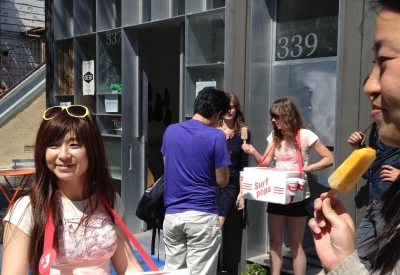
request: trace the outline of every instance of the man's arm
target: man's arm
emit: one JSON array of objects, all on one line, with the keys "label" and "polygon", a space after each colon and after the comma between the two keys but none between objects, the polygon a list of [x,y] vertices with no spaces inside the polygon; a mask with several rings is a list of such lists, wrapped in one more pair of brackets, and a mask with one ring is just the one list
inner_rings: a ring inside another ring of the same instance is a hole
[{"label": "man's arm", "polygon": [[223,188],[224,187],[228,184],[229,178],[229,171],[228,166],[221,166],[223,167],[216,168],[216,181],[219,186],[219,187]]}]

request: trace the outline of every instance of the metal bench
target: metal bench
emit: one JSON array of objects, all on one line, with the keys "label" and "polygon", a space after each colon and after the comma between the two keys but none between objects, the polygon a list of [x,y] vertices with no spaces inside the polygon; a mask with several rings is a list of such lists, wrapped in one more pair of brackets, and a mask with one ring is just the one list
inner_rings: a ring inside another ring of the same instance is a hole
[{"label": "metal bench", "polygon": [[34,159],[13,159],[12,162],[13,164],[12,169],[24,169],[35,168]]}]

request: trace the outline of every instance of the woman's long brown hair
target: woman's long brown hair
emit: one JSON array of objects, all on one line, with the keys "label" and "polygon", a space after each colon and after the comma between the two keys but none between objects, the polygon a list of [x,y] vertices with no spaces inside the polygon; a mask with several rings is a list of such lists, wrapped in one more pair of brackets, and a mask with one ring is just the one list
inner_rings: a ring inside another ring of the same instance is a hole
[{"label": "woman's long brown hair", "polygon": [[238,98],[234,93],[228,92],[226,94],[230,100],[230,103],[232,103],[234,108],[236,109],[236,115],[234,119],[235,130],[237,135],[239,135],[241,134],[241,130],[243,127],[247,127],[246,122],[245,124],[243,110],[241,106],[240,102]]},{"label": "woman's long brown hair", "polygon": [[43,251],[45,224],[50,211],[53,213],[55,228],[53,244],[56,250],[58,249],[58,242],[59,236],[57,227],[62,225],[62,212],[61,197],[58,191],[57,180],[56,176],[48,169],[45,156],[49,145],[63,137],[70,132],[74,133],[77,140],[85,146],[89,163],[86,181],[82,183],[84,190],[84,197],[88,198],[89,204],[87,209],[89,214],[81,223],[87,223],[88,221],[100,204],[100,198],[103,197],[113,208],[115,199],[115,185],[109,173],[107,160],[102,137],[95,119],[93,119],[93,125],[87,118],[81,119],[70,116],[66,111],[62,111],[51,120],[42,122],[39,128],[37,135],[34,155],[36,170],[35,178],[29,191],[30,203],[32,210],[32,233],[30,237],[29,254],[29,258],[32,274],[39,274],[38,269],[38,264]]},{"label": "woman's long brown hair", "polygon": [[[298,108],[292,101],[287,98],[282,98],[277,100],[271,105],[270,110],[270,115],[278,115],[284,122],[283,129],[291,138],[293,143],[296,144],[297,148],[301,148],[299,144],[297,144],[295,136],[296,136],[296,131],[302,129],[306,128],[304,121]],[[272,123],[274,131],[273,132],[273,142],[276,147],[279,148],[281,147],[281,143],[284,139],[282,130],[278,129],[274,123]]]}]

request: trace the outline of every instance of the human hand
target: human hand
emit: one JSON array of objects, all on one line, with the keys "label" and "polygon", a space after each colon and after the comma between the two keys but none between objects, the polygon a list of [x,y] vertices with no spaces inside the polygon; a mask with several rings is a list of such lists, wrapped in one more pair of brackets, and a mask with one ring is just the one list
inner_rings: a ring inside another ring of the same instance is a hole
[{"label": "human hand", "polygon": [[244,199],[242,194],[240,192],[239,195],[238,194],[236,202],[235,206],[236,205],[238,210],[241,210],[245,208]]},{"label": "human hand", "polygon": [[361,146],[365,144],[365,137],[364,133],[360,132],[353,132],[348,139],[348,142],[351,147],[355,149],[357,149]]},{"label": "human hand", "polygon": [[354,253],[356,249],[355,244],[355,229],[353,221],[343,205],[338,198],[334,197],[325,199],[327,193],[323,193],[320,197],[315,200],[314,205],[314,217],[308,223],[313,234],[316,250],[319,258],[324,266],[329,272]]},{"label": "human hand", "polygon": [[394,182],[399,178],[400,174],[400,170],[393,167],[389,165],[383,165],[382,168],[380,175],[381,180],[387,182]]},{"label": "human hand", "polygon": [[250,144],[245,143],[247,144],[242,144],[242,146],[241,147],[244,152],[248,154],[252,154],[256,151],[254,147]]}]

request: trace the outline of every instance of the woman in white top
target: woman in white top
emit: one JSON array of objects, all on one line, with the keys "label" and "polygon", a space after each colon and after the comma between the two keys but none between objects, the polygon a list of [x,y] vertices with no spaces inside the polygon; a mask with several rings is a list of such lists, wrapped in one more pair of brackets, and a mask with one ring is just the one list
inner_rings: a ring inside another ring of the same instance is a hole
[{"label": "woman in white top", "polygon": [[[274,129],[267,139],[268,145],[264,154],[265,158],[262,166],[269,166],[274,157],[276,158],[276,169],[297,170],[299,169],[297,150],[300,149],[302,157],[302,171],[306,173],[327,168],[333,164],[333,157],[329,150],[325,147],[316,135],[305,127],[304,121],[297,107],[293,102],[286,98],[282,98],[274,102],[270,108],[271,121]],[[293,266],[294,274],[299,275],[304,275],[306,272],[306,257],[303,248],[303,238],[308,216],[309,200],[310,194],[307,181],[304,185],[304,200],[299,202],[284,205],[272,203],[268,203],[268,230],[270,238],[270,266],[272,275],[280,275],[283,259],[282,252],[282,248],[286,226],[288,226],[289,239],[291,252],[293,256]],[[245,144],[241,147],[247,154],[251,154],[259,164],[263,158],[251,144]],[[321,159],[317,162],[312,164],[308,164],[309,156],[313,149]],[[301,145],[296,142],[296,134],[299,131]]]},{"label": "woman in white top", "polygon": [[[106,210],[103,200],[113,208],[122,219],[125,212],[120,197],[116,194],[115,185],[109,173],[103,141],[96,121],[91,118],[89,111],[85,106],[73,105],[66,107],[57,106],[47,109],[43,115],[43,120],[38,131],[35,147],[35,156],[36,174],[28,195],[16,201],[11,207],[4,220],[4,246],[2,262],[2,274],[28,274],[29,269],[35,274],[39,274],[39,269],[50,265],[50,274],[110,274],[110,258],[117,274],[126,274],[143,271],[133,254],[129,241],[114,220],[113,216]],[[44,237],[46,225],[54,225],[54,230],[48,230],[55,252],[55,260],[48,256],[39,264],[44,249]],[[50,222],[49,216],[53,217],[54,223]]]}]

